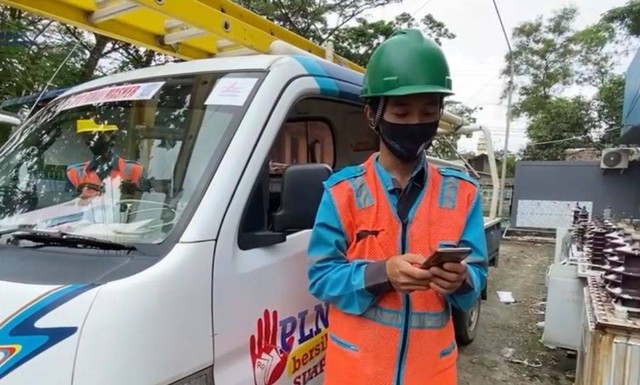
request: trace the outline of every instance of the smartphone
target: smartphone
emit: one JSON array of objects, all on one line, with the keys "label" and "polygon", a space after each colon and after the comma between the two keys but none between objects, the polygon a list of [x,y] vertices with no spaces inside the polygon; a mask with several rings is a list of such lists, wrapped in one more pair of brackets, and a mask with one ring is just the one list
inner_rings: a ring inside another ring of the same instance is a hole
[{"label": "smartphone", "polygon": [[435,266],[442,267],[446,263],[450,262],[454,262],[459,263],[466,259],[471,253],[471,248],[465,247],[458,247],[454,248],[448,247],[450,248],[442,248],[438,249],[434,255],[426,261],[425,261],[421,267],[423,269],[428,269]]}]

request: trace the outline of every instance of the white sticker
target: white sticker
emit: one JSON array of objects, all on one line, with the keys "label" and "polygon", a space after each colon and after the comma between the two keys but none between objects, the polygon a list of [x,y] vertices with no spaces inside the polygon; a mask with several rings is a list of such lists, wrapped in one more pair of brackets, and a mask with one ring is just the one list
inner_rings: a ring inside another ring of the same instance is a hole
[{"label": "white sticker", "polygon": [[80,106],[108,102],[112,102],[130,100],[148,100],[154,97],[157,92],[166,82],[152,82],[150,83],[143,83],[108,87],[81,93],[73,95],[64,100],[60,108],[63,110],[74,108]]},{"label": "white sticker", "polygon": [[255,78],[222,78],[217,82],[205,103],[207,105],[220,105],[243,106],[249,95],[253,89],[257,81]]}]

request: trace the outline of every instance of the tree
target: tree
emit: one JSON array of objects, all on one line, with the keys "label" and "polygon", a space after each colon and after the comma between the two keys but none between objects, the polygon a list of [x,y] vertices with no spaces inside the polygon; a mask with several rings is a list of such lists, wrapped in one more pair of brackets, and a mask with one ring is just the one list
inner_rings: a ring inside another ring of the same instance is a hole
[{"label": "tree", "polygon": [[640,37],[640,3],[634,1],[630,1],[627,5],[614,8],[605,13],[602,18],[602,22],[616,26],[623,29],[629,36]]},{"label": "tree", "polygon": [[396,30],[406,28],[420,28],[425,35],[434,39],[440,45],[443,39],[453,39],[457,36],[447,29],[444,23],[437,20],[430,14],[425,15],[418,24],[409,13],[402,13],[393,20],[389,21],[382,20],[370,22],[365,18],[360,18],[356,19],[357,24],[351,26],[347,26],[337,31],[334,35],[334,46],[336,53],[360,65],[365,66],[375,49],[385,40],[393,34]]},{"label": "tree", "polygon": [[[322,45],[329,40],[333,41],[336,54],[365,67],[372,53],[378,45],[398,29],[412,27],[419,28],[428,36],[432,37],[439,43],[445,39],[452,39],[457,36],[447,29],[445,25],[430,14],[425,15],[418,23],[409,13],[402,13],[391,21],[382,20],[370,21],[363,15],[368,11],[390,4],[399,2],[399,0],[353,0],[349,1],[331,0],[277,0],[273,1],[265,0],[238,0],[239,4],[246,7],[272,21],[318,44]],[[335,20],[334,24],[328,21]]]},{"label": "tree", "polygon": [[575,48],[576,61],[571,61],[574,65],[575,76],[574,80],[577,85],[591,86],[598,88],[602,86],[608,79],[616,63],[615,59],[621,54],[613,43],[616,38],[616,30],[609,24],[600,22],[587,27],[582,30],[575,32],[572,37]]},{"label": "tree", "polygon": [[68,65],[52,81],[52,87],[61,87],[71,85],[79,75],[81,70],[82,58],[78,50],[73,51],[74,45],[57,33],[56,24],[50,21],[27,14],[5,6],[0,6],[0,26],[5,36],[14,44],[0,44],[0,85],[0,100],[27,94],[45,87],[57,69],[65,60]]},{"label": "tree", "polygon": [[[518,158],[518,154],[508,151],[506,159],[507,164],[506,169],[506,177],[511,178],[515,176],[515,165]],[[498,170],[501,170],[502,164],[505,158],[504,155],[504,149],[499,150],[495,151],[495,157]]]},{"label": "tree", "polygon": [[[573,27],[578,13],[576,7],[565,7],[555,12],[546,20],[541,17],[520,24],[513,31],[512,36],[516,93],[514,107],[514,116],[528,119],[527,135],[531,141],[520,155],[526,160],[555,160],[564,159],[565,149],[588,146],[602,147],[613,142],[620,133],[623,86],[623,76],[612,73],[621,50],[616,40],[616,31],[611,23],[600,22],[577,31]],[[571,97],[566,93],[570,86],[579,87],[587,96]],[[508,77],[510,57],[505,55],[506,66],[501,73]]]},{"label": "tree", "polygon": [[[576,53],[572,38],[573,32],[571,27],[577,15],[577,9],[573,7],[566,7],[555,13],[545,22],[541,15],[532,21],[523,22],[515,28],[512,34],[513,48],[513,62],[516,79],[514,86],[517,92],[517,97],[514,106],[513,117],[521,116],[532,117],[544,109],[546,103],[556,94],[573,83],[573,72],[571,61]],[[509,54],[505,59],[507,64],[502,73],[505,77],[509,76]]]},{"label": "tree", "polygon": [[[453,134],[455,135],[442,136],[438,136],[437,135],[428,151],[428,155],[442,159],[449,160],[460,158],[457,152],[457,144],[460,138],[460,134]],[[479,107],[469,107],[458,101],[452,100],[445,100],[445,108],[449,111],[459,116],[469,123],[472,124],[476,122],[475,114],[479,109]]]},{"label": "tree", "polygon": [[567,149],[578,147],[590,147],[594,144],[588,134],[594,130],[597,123],[591,116],[591,101],[581,96],[571,98],[555,97],[547,102],[543,110],[531,118],[527,131],[530,141],[523,150],[521,155],[523,160],[563,160]]},{"label": "tree", "polygon": [[[71,26],[42,18],[5,6],[0,6],[0,58],[0,82],[3,86],[0,90],[0,100],[27,95],[49,89],[64,88],[88,81],[95,77],[119,71],[128,70],[150,65],[167,58],[156,53],[99,35],[93,34]],[[115,66],[106,63],[117,62]]]},{"label": "tree", "polygon": [[609,74],[605,79],[599,88],[594,101],[593,106],[597,117],[602,128],[598,140],[601,146],[613,143],[619,138],[622,125],[622,118],[625,78],[622,74]]}]

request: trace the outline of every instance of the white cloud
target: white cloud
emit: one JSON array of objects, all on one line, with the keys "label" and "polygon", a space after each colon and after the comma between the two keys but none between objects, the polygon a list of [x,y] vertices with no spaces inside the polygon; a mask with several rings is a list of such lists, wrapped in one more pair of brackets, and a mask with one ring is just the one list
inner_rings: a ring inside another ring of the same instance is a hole
[{"label": "white cloud", "polygon": [[[452,74],[454,90],[456,94],[453,98],[469,105],[478,105],[484,109],[477,114],[478,123],[489,127],[492,132],[494,149],[502,149],[504,145],[506,117],[506,101],[500,101],[500,97],[505,81],[498,76],[504,64],[504,56],[508,51],[492,0],[406,0],[401,4],[394,4],[368,13],[372,19],[390,19],[403,12],[413,13],[426,3],[414,17],[418,19],[427,13],[431,13],[457,35],[456,39],[443,42],[443,48],[448,58]],[[596,22],[605,11],[613,7],[625,4],[627,0],[576,0],[572,1],[560,0],[496,0],[509,37],[513,28],[522,21],[530,20],[541,14],[546,18],[554,11],[566,5],[574,4],[579,7],[578,28]],[[509,149],[514,152],[523,147],[527,141],[522,120],[511,123],[512,130],[509,141]],[[473,139],[462,138],[459,143],[460,150],[475,150],[479,134],[475,134]],[[626,59],[620,67],[624,70],[628,63]]]}]

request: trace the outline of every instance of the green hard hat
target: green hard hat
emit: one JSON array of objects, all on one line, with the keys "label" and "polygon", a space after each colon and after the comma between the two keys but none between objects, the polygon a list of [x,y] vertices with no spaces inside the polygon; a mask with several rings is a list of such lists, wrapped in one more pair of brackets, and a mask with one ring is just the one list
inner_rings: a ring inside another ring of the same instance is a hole
[{"label": "green hard hat", "polygon": [[365,73],[361,97],[366,98],[389,96],[399,96],[423,93],[437,93],[445,95],[452,95],[452,83],[448,63],[442,50],[437,43],[423,35],[419,29],[404,29],[396,32],[376,49],[368,62]]}]

